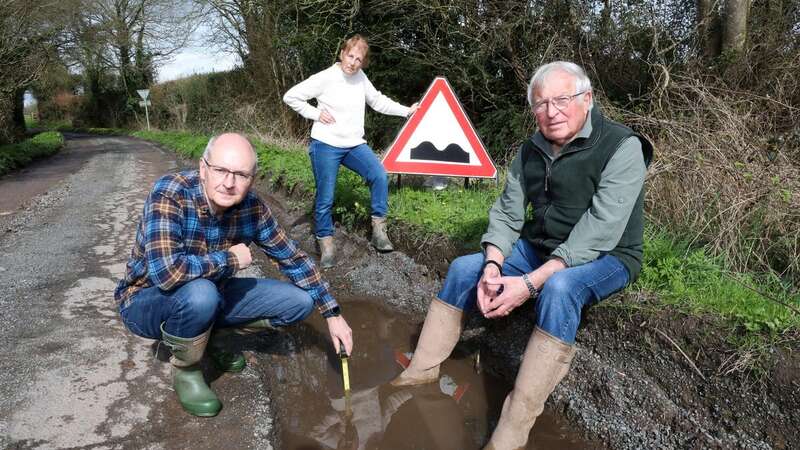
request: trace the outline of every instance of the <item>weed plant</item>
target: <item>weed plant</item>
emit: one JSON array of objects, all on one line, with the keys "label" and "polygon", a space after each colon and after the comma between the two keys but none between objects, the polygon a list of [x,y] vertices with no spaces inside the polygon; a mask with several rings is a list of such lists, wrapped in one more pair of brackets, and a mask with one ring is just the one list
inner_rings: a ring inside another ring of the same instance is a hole
[{"label": "weed plant", "polygon": [[18,169],[26,165],[39,158],[52,155],[58,152],[63,147],[64,143],[63,137],[60,133],[51,131],[38,134],[35,136],[19,143],[0,146],[0,176],[13,170]]},{"label": "weed plant", "polygon": [[[720,318],[730,325],[731,335],[737,334],[745,339],[758,336],[773,337],[800,329],[800,297],[775,275],[760,275],[727,271],[723,258],[701,247],[674,237],[652,223],[647,228],[645,239],[645,256],[642,273],[633,288],[654,293],[662,304],[669,305],[692,314],[708,314]],[[488,223],[488,210],[501,189],[493,185],[465,189],[452,187],[439,192],[417,187],[392,188],[390,194],[390,216],[421,235],[420,242],[444,238],[464,253],[478,251],[480,238]],[[313,194],[314,179],[304,148],[287,149],[258,142],[256,146],[262,175],[269,174],[272,185],[279,185],[298,195],[310,198]],[[334,213],[337,220],[349,229],[363,227],[369,220],[369,191],[360,178],[349,170],[341,169],[337,184]],[[161,143],[188,157],[196,158],[201,155],[209,137],[175,132],[140,132],[133,135]]]},{"label": "weed plant", "polygon": [[800,330],[800,296],[792,292],[791,288],[772,273],[761,276],[750,273],[738,273],[725,270],[721,256],[712,256],[703,248],[692,248],[687,241],[682,241],[648,225],[645,241],[643,268],[641,276],[637,283],[637,288],[657,293],[661,302],[691,313],[711,313],[724,319],[734,328],[741,327],[747,332],[767,332],[771,334],[781,334],[791,329]]}]

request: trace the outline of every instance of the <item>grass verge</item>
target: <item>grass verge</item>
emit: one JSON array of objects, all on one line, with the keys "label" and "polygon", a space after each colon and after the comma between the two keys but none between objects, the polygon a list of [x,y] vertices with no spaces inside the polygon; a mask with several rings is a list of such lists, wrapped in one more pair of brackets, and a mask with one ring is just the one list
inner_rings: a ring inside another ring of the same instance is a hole
[{"label": "grass verge", "polygon": [[[721,261],[708,255],[702,248],[693,248],[679,240],[649,226],[645,238],[645,259],[642,275],[633,288],[655,293],[661,303],[692,314],[710,314],[723,320],[731,335],[741,342],[757,337],[771,339],[788,332],[800,330],[800,296],[775,276],[768,274],[733,273],[726,270]],[[390,216],[419,232],[447,239],[465,253],[478,250],[480,237],[488,225],[487,210],[501,190],[498,186],[482,186],[466,189],[453,187],[438,192],[416,187],[404,187],[390,191]],[[263,143],[256,143],[262,175],[269,173],[271,182],[301,193],[310,197],[314,180],[305,150],[301,148],[287,149]],[[337,184],[334,213],[338,221],[348,228],[365,226],[369,218],[369,191],[359,177],[351,171],[342,169]],[[209,136],[175,132],[139,131],[132,135],[166,145],[186,157],[198,158],[202,153]]]},{"label": "grass verge", "polygon": [[15,144],[0,146],[0,176],[14,170],[23,167],[36,159],[57,153],[63,147],[64,143],[63,136],[58,132],[51,131],[38,134],[31,138]]}]

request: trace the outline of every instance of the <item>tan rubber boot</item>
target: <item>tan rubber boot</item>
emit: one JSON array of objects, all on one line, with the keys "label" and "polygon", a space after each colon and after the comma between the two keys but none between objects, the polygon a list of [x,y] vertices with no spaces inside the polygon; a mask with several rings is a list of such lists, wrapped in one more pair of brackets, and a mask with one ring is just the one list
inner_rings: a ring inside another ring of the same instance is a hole
[{"label": "tan rubber boot", "polygon": [[320,266],[324,269],[331,268],[335,266],[335,248],[333,236],[328,236],[321,238],[316,238],[320,249]]},{"label": "tan rubber boot", "polygon": [[388,237],[386,229],[386,217],[378,217],[372,216],[372,236],[371,243],[378,251],[385,252],[390,252],[394,250],[393,246]]},{"label": "tan rubber boot", "polygon": [[529,433],[537,418],[543,411],[545,402],[555,387],[567,373],[575,353],[575,346],[567,344],[536,327],[527,345],[520,368],[515,381],[514,389],[509,393],[504,402],[500,419],[485,450],[502,450],[523,449],[527,444]]},{"label": "tan rubber boot", "polygon": [[459,339],[463,324],[463,311],[435,297],[430,305],[415,352],[409,365],[400,375],[390,382],[393,387],[408,386],[430,383],[438,380],[440,364],[449,356]]}]

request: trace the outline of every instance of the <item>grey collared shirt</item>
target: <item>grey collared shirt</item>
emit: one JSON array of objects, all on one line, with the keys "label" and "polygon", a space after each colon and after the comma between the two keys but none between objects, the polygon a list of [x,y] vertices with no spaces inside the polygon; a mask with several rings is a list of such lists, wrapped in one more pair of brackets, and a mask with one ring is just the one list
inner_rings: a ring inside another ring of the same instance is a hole
[{"label": "grey collared shirt", "polygon": [[[601,253],[607,252],[616,247],[625,229],[632,210],[643,186],[646,170],[641,144],[638,138],[631,137],[624,140],[601,173],[601,179],[590,206],[573,228],[567,240],[554,250],[552,255],[560,258],[571,268],[597,259]],[[507,172],[504,190],[490,209],[488,230],[481,238],[482,246],[493,244],[508,258],[515,241],[519,238],[525,219],[525,214],[528,203],[525,193],[525,182],[521,154],[518,152]],[[559,157],[551,151],[551,144],[538,130],[532,141],[554,161]],[[591,120],[587,119],[576,137],[588,137],[592,131]]]}]

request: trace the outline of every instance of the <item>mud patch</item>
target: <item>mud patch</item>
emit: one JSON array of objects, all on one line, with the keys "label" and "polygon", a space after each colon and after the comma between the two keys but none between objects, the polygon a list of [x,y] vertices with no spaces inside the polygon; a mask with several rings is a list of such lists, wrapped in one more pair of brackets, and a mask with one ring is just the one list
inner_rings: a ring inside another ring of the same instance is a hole
[{"label": "mud patch", "polygon": [[[349,360],[351,393],[344,393],[341,366],[331,347],[324,320],[314,316],[302,324],[255,338],[245,338],[234,344],[255,351],[274,375],[271,382],[273,397],[280,422],[282,448],[327,449],[480,449],[487,440],[510,386],[475,367],[475,356],[457,348],[454,356],[443,364],[439,383],[409,388],[393,388],[387,383],[399,373],[412,347],[409,339],[418,335],[418,327],[397,314],[368,300],[341,298],[342,305],[347,308],[347,319],[354,332],[355,349]],[[585,449],[600,448],[581,439],[553,417],[545,414],[537,423],[529,449]]]}]

